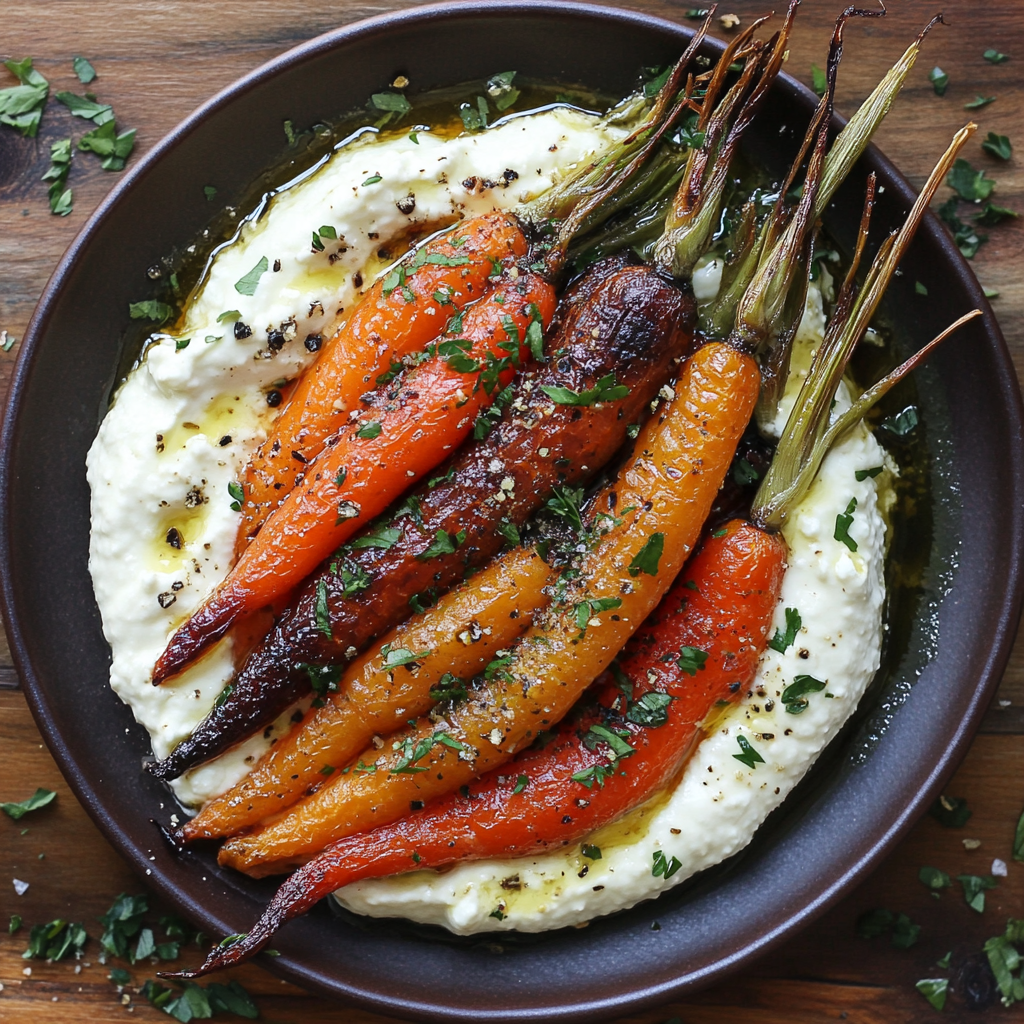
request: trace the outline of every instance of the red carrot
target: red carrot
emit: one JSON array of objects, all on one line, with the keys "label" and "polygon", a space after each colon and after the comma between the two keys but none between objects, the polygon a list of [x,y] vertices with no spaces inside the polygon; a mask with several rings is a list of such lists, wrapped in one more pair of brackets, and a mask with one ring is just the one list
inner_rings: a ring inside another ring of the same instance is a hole
[{"label": "red carrot", "polygon": [[[305,478],[275,511],[222,583],[192,617],[176,632],[154,669],[154,684],[180,671],[227,631],[233,622],[285,596],[327,556],[457,448],[472,430],[477,413],[487,407],[533,348],[540,349],[540,329],[546,328],[554,312],[554,289],[538,275],[504,278],[489,296],[467,310],[454,335],[442,337],[433,356],[419,366],[402,373],[370,394],[369,407],[306,468]],[[438,545],[459,545],[459,538],[446,535],[437,539]]]},{"label": "red carrot", "polygon": [[403,819],[338,841],[287,879],[254,929],[236,944],[215,948],[200,969],[177,976],[193,977],[239,962],[261,949],[281,924],[305,912],[327,894],[356,881],[485,857],[524,856],[573,843],[636,807],[675,779],[702,735],[702,724],[718,705],[736,700],[753,679],[780,593],[786,548],[780,538],[736,520],[707,540],[665,599],[629,644],[613,674],[601,677],[592,700],[558,726],[550,743],[530,748],[461,791],[442,797]]}]

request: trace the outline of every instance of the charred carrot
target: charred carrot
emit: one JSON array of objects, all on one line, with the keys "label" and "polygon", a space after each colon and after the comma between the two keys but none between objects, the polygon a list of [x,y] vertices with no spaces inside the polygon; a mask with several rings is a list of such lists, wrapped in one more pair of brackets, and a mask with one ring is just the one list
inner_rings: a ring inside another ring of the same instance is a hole
[{"label": "charred carrot", "polygon": [[[286,595],[316,568],[317,564],[453,451],[471,433],[477,413],[487,407],[531,351],[526,341],[533,324],[546,328],[554,311],[554,289],[539,276],[530,274],[503,280],[488,297],[467,310],[457,333],[441,340],[433,357],[372,392],[368,409],[308,466],[302,486],[294,487],[220,585],[193,616],[175,634],[154,669],[154,684],[180,671],[227,631],[232,623]],[[448,545],[457,546],[460,540],[445,537]]]},{"label": "charred carrot", "polygon": [[291,805],[306,792],[320,787],[334,771],[348,764],[377,735],[386,735],[398,729],[409,717],[424,714],[438,701],[454,699],[465,692],[465,681],[484,670],[497,651],[510,645],[531,623],[534,612],[548,601],[544,592],[551,570],[532,549],[515,549],[493,563],[460,588],[444,596],[434,607],[399,626],[352,663],[338,683],[342,670],[305,666],[323,694],[319,708],[296,730],[276,744],[235,787],[208,803],[199,815],[184,824],[180,836],[185,841],[231,834]]},{"label": "charred carrot", "polygon": [[451,314],[485,295],[496,268],[526,254],[527,243],[515,217],[495,211],[458,224],[443,235],[428,241],[372,286],[340,330],[323,345],[317,360],[303,376],[267,439],[247,465],[243,487],[244,498],[236,554],[240,555],[272,510],[281,503],[308,462],[317,456],[329,437],[346,424],[352,411],[360,408],[359,399],[394,362],[422,349],[441,334]]},{"label": "charred carrot", "polygon": [[425,719],[389,738],[382,751],[369,749],[362,756],[376,771],[343,775],[293,807],[281,820],[223,845],[220,862],[258,876],[278,872],[309,858],[337,839],[393,821],[407,812],[411,801],[426,801],[453,790],[503,762],[564,716],[583,690],[602,672],[663,596],[692,549],[753,410],[760,378],[754,359],[717,342],[697,351],[686,363],[673,400],[641,430],[633,456],[618,478],[595,498],[596,533],[569,580],[563,573],[556,601],[519,641],[505,665],[473,687],[466,701],[453,707],[440,724]]},{"label": "charred carrot", "polygon": [[339,840],[284,883],[255,927],[236,944],[216,947],[199,970],[183,975],[193,977],[243,961],[261,949],[280,925],[301,914],[330,893],[353,882],[474,859],[528,855],[572,843],[623,815],[672,782],[703,734],[702,724],[719,704],[736,701],[753,680],[781,589],[785,554],[782,540],[745,522],[734,521],[705,541],[677,582],[618,659],[615,682],[602,683],[578,715],[567,717],[544,746],[526,749],[505,766],[397,822]]},{"label": "charred carrot", "polygon": [[[480,567],[515,537],[530,515],[551,498],[555,486],[575,490],[588,481],[621,447],[630,424],[640,423],[677,360],[687,357],[692,347],[695,310],[692,298],[646,266],[615,258],[593,266],[567,291],[545,345],[546,353],[559,355],[523,371],[502,401],[501,419],[493,420],[494,407],[474,434],[490,432],[467,443],[451,463],[410,494],[386,520],[367,527],[308,579],[269,635],[244,662],[227,695],[167,758],[146,766],[158,778],[173,778],[267,726],[310,690],[310,676],[300,665],[343,666],[369,642],[461,581],[467,571]],[[612,374],[617,387],[630,392],[615,400],[590,401]],[[580,395],[584,405],[554,405],[545,388]],[[457,537],[464,529],[463,545],[438,546],[436,537]]]}]

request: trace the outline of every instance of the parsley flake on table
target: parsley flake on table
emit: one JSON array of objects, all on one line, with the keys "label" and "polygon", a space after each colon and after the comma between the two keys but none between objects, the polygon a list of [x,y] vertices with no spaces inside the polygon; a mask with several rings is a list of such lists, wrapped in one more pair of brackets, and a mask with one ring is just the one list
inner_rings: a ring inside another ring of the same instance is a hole
[{"label": "parsley flake on table", "polygon": [[960,828],[964,827],[972,815],[972,811],[967,806],[967,802],[964,798],[950,797],[942,794],[929,810],[929,814],[945,827]]},{"label": "parsley flake on table", "polygon": [[973,202],[987,199],[991,194],[995,186],[995,181],[986,177],[984,170],[975,170],[967,160],[958,158],[947,175],[946,184],[956,192],[962,199]]},{"label": "parsley flake on table", "polygon": [[4,62],[4,66],[17,78],[20,84],[16,86],[0,89],[0,122],[20,131],[23,136],[36,137],[49,91],[49,83],[33,66],[33,58],[27,57],[20,61],[11,59]]},{"label": "parsley flake on table", "polygon": [[48,193],[51,211],[55,215],[66,216],[72,211],[73,205],[72,189],[64,189],[72,161],[71,138],[51,143],[51,166],[40,180],[50,182]]},{"label": "parsley flake on table", "polygon": [[983,54],[984,59],[990,63],[995,64],[1003,63],[1009,60],[1009,56],[993,48],[985,50]]},{"label": "parsley flake on table", "polygon": [[983,913],[985,906],[985,891],[996,888],[998,884],[993,876],[984,876],[961,874],[956,877],[963,887],[965,901],[972,909],[979,913]]},{"label": "parsley flake on table", "polygon": [[964,109],[972,110],[975,109],[979,109],[988,105],[996,100],[995,96],[985,97],[977,94],[974,100],[964,104]]},{"label": "parsley flake on table", "polygon": [[823,97],[827,89],[827,76],[825,70],[814,64],[811,65],[812,84],[813,90],[818,97]]},{"label": "parsley flake on table", "polygon": [[117,135],[115,121],[111,120],[103,123],[82,137],[77,144],[80,151],[90,151],[101,157],[101,167],[106,170],[115,171],[122,170],[135,145],[136,129],[130,129]]},{"label": "parsley flake on table", "polygon": [[924,979],[917,981],[915,987],[925,998],[934,1009],[941,1011],[945,1007],[949,983],[949,979],[939,978],[933,979]]},{"label": "parsley flake on table", "polygon": [[993,226],[998,224],[1007,219],[1014,219],[1020,217],[1018,212],[997,205],[989,202],[982,209],[973,219],[978,223],[988,226]]},{"label": "parsley flake on table", "polygon": [[953,882],[949,875],[945,872],[937,868],[929,866],[922,866],[919,871],[918,877],[921,882],[932,891],[938,891],[944,888],[952,887]]},{"label": "parsley flake on table", "polygon": [[928,76],[929,80],[932,84],[935,94],[943,97],[948,87],[950,77],[937,66],[930,71]]},{"label": "parsley flake on table", "polygon": [[79,80],[83,84],[90,84],[97,76],[95,69],[89,60],[80,56],[73,57],[72,66],[74,71]]},{"label": "parsley flake on table", "polygon": [[0,803],[0,809],[14,820],[19,820],[26,814],[51,804],[56,797],[56,792],[38,787],[34,794],[20,802],[10,802]]},{"label": "parsley flake on table", "polygon": [[990,131],[981,145],[982,149],[997,158],[1006,161],[1010,160],[1012,156],[1012,145],[1008,136],[998,134],[994,132]]},{"label": "parsley flake on table", "polygon": [[949,228],[960,251],[967,259],[973,259],[981,245],[988,240],[988,236],[979,234],[973,226],[965,223],[957,216],[957,198],[953,197],[938,208],[939,217]]},{"label": "parsley flake on table", "polygon": [[94,100],[68,91],[62,91],[55,94],[55,99],[67,107],[70,113],[74,116],[93,121],[97,125],[102,125],[114,120],[113,108],[108,104],[101,104]]}]

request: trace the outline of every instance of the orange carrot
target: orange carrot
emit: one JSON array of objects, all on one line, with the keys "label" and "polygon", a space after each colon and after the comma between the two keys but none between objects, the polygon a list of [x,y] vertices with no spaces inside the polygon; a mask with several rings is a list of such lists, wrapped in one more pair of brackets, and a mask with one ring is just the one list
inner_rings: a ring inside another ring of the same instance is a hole
[{"label": "orange carrot", "polygon": [[[488,406],[530,351],[525,339],[534,322],[546,329],[556,305],[552,286],[535,274],[504,278],[491,294],[464,312],[459,336],[441,339],[432,358],[373,391],[368,408],[308,466],[301,486],[291,491],[217,589],[173,637],[154,669],[155,684],[180,671],[214,642],[237,620],[291,592],[322,560],[452,452],[472,430],[477,413]],[[435,539],[438,546],[457,547],[464,538],[444,534]]]},{"label": "orange carrot", "polygon": [[300,727],[274,745],[236,786],[209,802],[197,816],[184,824],[180,834],[184,841],[230,835],[290,806],[311,788],[319,788],[335,770],[349,763],[377,735],[385,735],[399,728],[409,717],[424,714],[439,700],[465,689],[463,681],[484,670],[497,651],[510,645],[531,624],[533,613],[547,601],[543,591],[552,571],[532,549],[515,549],[502,556],[459,588],[442,597],[435,606],[394,629],[350,665],[336,688]]},{"label": "orange carrot", "polygon": [[506,664],[475,685],[465,702],[455,705],[440,723],[425,718],[387,740],[382,750],[368,749],[361,757],[373,772],[338,775],[276,822],[227,842],[220,851],[220,862],[258,876],[281,871],[306,860],[337,839],[401,818],[413,802],[423,802],[455,789],[505,761],[564,716],[582,692],[606,667],[663,596],[695,543],[751,415],[759,389],[759,372],[753,359],[724,344],[712,343],[697,351],[685,365],[674,399],[641,430],[634,455],[616,481],[596,497],[597,543],[583,555],[573,578],[559,582],[560,598],[517,644]]},{"label": "orange carrot", "polygon": [[564,719],[550,741],[519,753],[509,764],[391,824],[339,840],[285,882],[254,929],[234,945],[215,947],[195,976],[245,960],[263,947],[280,924],[301,914],[330,893],[353,882],[480,858],[525,856],[575,842],[614,821],[672,783],[704,734],[702,724],[719,704],[736,701],[753,680],[778,599],[784,571],[785,547],[781,539],[742,521],[734,521],[705,541],[677,582],[618,659],[617,682],[605,681],[578,714]]},{"label": "orange carrot", "polygon": [[296,483],[296,478],[359,405],[359,399],[396,360],[420,350],[441,334],[450,315],[485,295],[495,267],[526,254],[527,242],[514,217],[495,211],[457,225],[443,235],[429,241],[368,290],[342,328],[324,344],[317,360],[303,375],[264,444],[257,450],[247,467],[243,487],[244,499],[236,555],[240,555],[272,510],[278,506]]}]

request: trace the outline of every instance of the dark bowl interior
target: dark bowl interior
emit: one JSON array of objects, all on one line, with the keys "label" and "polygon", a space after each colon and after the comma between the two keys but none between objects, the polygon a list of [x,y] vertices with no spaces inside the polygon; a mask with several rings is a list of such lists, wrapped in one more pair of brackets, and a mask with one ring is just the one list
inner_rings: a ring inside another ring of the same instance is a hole
[{"label": "dark bowl interior", "polygon": [[[461,1020],[590,1020],[670,999],[731,971],[821,912],[883,855],[933,797],[963,753],[1001,673],[1017,621],[1024,536],[1021,398],[1004,343],[976,280],[943,228],[929,216],[892,290],[886,313],[902,346],[917,347],[958,315],[978,305],[986,314],[940,350],[915,387],[922,421],[917,450],[929,499],[909,526],[924,564],[922,586],[895,599],[906,628],[889,646],[875,698],[744,854],[679,891],[583,929],[557,932],[538,938],[455,941],[400,925],[335,916],[323,905],[274,940],[283,955],[265,964],[289,980],[393,1015]],[[50,281],[22,346],[0,444],[0,576],[13,651],[39,726],[76,793],[111,841],[146,879],[209,934],[246,931],[273,888],[218,869],[210,849],[174,856],[160,841],[150,819],[166,816],[167,792],[137,768],[149,749],[145,734],[106,685],[109,660],[87,570],[89,501],[83,465],[128,336],[127,304],[149,293],[145,269],[198,235],[212,214],[202,186],[214,181],[224,202],[238,200],[283,151],[283,120],[302,126],[336,119],[401,72],[423,89],[484,77],[511,63],[524,75],[625,94],[639,68],[674,60],[691,33],[687,29],[634,13],[567,3],[504,2],[416,9],[348,27],[299,47],[224,92],[183,123],[127,175],[76,239]],[[815,98],[783,76],[745,144],[749,156],[776,173],[788,162]],[[913,193],[887,160],[872,149],[828,212],[828,227],[841,244],[853,236],[865,173],[874,168],[886,189],[875,218],[878,236],[906,213]],[[930,299],[914,295],[914,280],[927,282]]]}]

